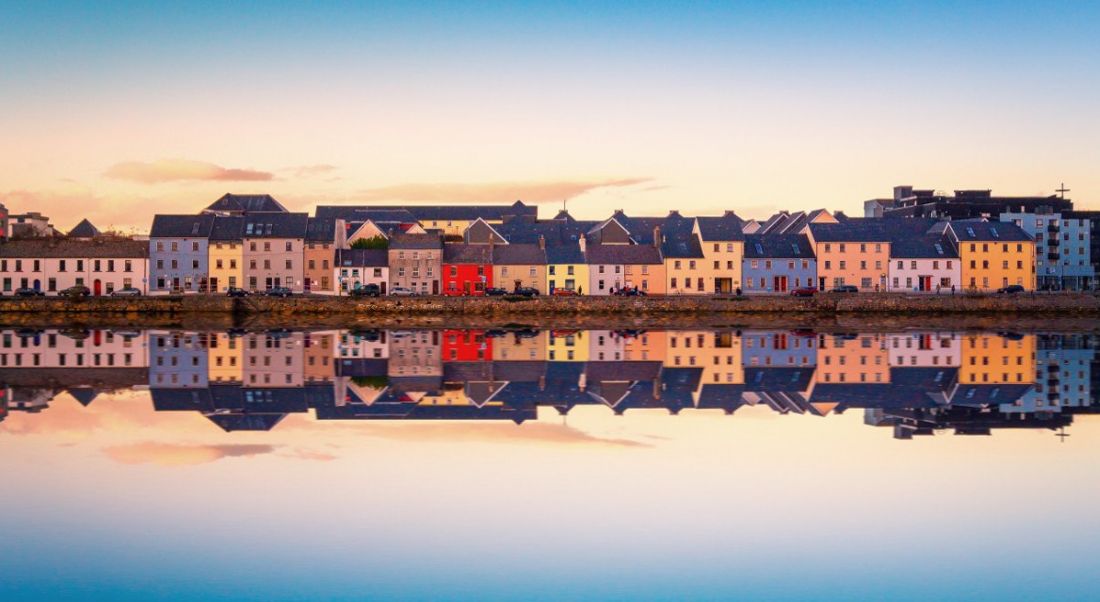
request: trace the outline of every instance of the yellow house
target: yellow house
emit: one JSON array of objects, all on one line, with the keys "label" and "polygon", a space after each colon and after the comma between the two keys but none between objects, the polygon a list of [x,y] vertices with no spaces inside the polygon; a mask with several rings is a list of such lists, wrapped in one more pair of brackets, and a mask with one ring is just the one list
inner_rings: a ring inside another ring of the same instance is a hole
[{"label": "yellow house", "polygon": [[744,254],[744,235],[742,231],[743,223],[733,212],[727,211],[722,217],[697,217],[695,221],[693,233],[698,237],[703,259],[695,276],[702,279],[702,291],[708,294],[731,294],[742,287],[742,262]]},{"label": "yellow house", "polygon": [[237,216],[222,216],[215,220],[210,236],[208,247],[209,291],[215,293],[223,292],[230,287],[244,287],[244,278],[243,273],[244,261],[243,257],[244,249],[243,240],[244,218]]},{"label": "yellow house", "polygon": [[588,294],[589,269],[580,243],[566,243],[557,245],[548,245],[546,249],[547,264],[546,269],[546,294],[554,294],[554,290],[561,289],[573,290],[579,294]]},{"label": "yellow house", "polygon": [[982,220],[962,220],[949,223],[948,233],[957,244],[961,266],[961,283],[964,290],[989,291],[1012,285],[1020,285],[1026,290],[1034,290],[1036,286],[1035,260],[1036,246],[1034,241],[1028,234],[1015,224],[1003,222],[990,222]]},{"label": "yellow house", "polygon": [[959,384],[1026,384],[1034,382],[1036,359],[1036,344],[1035,335],[1023,335],[1011,337],[994,334],[963,335],[961,349],[961,364],[959,370]]}]

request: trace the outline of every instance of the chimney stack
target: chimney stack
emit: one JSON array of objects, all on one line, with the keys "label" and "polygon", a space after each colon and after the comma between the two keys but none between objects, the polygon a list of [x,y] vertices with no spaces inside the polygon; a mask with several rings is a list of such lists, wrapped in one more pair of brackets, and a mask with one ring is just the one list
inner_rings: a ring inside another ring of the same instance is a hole
[{"label": "chimney stack", "polygon": [[579,248],[582,253],[586,253],[587,238],[586,234],[582,233],[578,240]]},{"label": "chimney stack", "polygon": [[660,226],[655,226],[653,233],[653,243],[654,247],[659,249],[661,245],[662,241],[662,236]]},{"label": "chimney stack", "polygon": [[538,240],[538,245],[540,250],[545,250],[546,246],[546,243],[545,236],[540,234]]}]

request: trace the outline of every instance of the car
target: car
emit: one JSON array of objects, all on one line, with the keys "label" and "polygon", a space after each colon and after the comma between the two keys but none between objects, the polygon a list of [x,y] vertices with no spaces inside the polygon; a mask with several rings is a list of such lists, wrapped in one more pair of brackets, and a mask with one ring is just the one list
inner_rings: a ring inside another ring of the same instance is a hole
[{"label": "car", "polygon": [[625,287],[616,290],[613,294],[617,296],[647,296],[647,293],[637,288],[631,288]]},{"label": "car", "polygon": [[508,294],[507,290],[497,287],[489,287],[484,290],[484,296],[504,296]]},{"label": "car", "polygon": [[790,296],[795,297],[813,297],[817,293],[817,289],[814,287],[801,287],[790,290]]},{"label": "car", "polygon": [[513,295],[527,297],[535,297],[540,295],[539,291],[532,287],[516,287],[511,294]]},{"label": "car", "polygon": [[249,291],[241,288],[235,287],[228,287],[226,290],[226,297],[245,297],[250,295]]},{"label": "car", "polygon": [[845,294],[858,293],[859,289],[854,285],[838,285],[829,292],[834,293],[840,293]]},{"label": "car", "polygon": [[418,294],[411,289],[404,287],[394,286],[390,291],[389,296],[415,296]]},{"label": "car", "polygon": [[120,297],[135,297],[143,295],[140,290],[136,288],[130,287],[126,287],[124,288],[118,289],[111,292],[111,296]]},{"label": "car", "polygon": [[349,294],[352,296],[361,296],[376,297],[381,295],[381,289],[380,285],[373,283],[368,283],[368,284],[356,287],[351,290]]},{"label": "car", "polygon": [[282,297],[284,298],[292,296],[293,292],[289,288],[283,287],[273,287],[268,289],[262,293],[266,296],[275,297]]},{"label": "car", "polygon": [[997,289],[997,294],[1015,294],[1025,292],[1024,286],[1020,285],[1009,285],[1004,287]]},{"label": "car", "polygon": [[44,292],[36,289],[24,287],[23,288],[19,288],[14,291],[13,295],[17,297],[38,297],[45,296]]},{"label": "car", "polygon": [[557,288],[551,293],[555,296],[576,296],[578,295],[577,291],[573,289],[563,288]]},{"label": "car", "polygon": [[76,285],[62,290],[59,293],[60,296],[71,297],[86,297],[91,295],[91,291],[87,286],[81,285]]}]

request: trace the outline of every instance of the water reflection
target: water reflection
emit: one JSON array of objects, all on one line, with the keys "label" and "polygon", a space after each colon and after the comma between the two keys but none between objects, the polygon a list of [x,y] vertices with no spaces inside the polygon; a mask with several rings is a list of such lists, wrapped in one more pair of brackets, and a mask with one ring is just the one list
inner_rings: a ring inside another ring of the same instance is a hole
[{"label": "water reflection", "polygon": [[719,410],[732,415],[744,406],[764,406],[779,414],[833,415],[862,410],[865,425],[888,428],[899,440],[946,430],[961,435],[989,434],[996,429],[1049,429],[1063,432],[1077,414],[1096,412],[1096,335],[1084,333],[1019,334],[1007,332],[816,332],[809,330],[551,330],[503,329],[260,331],[206,332],[166,330],[4,330],[0,344],[0,421],[13,412],[43,413],[57,394],[65,390],[86,407],[103,391],[148,388],[155,411],[199,413],[224,431],[268,431],[290,414],[312,414],[317,420],[510,421],[518,424],[539,419],[540,407],[566,416],[578,406],[603,406],[615,414],[644,409],[662,409],[674,415],[684,411]]}]

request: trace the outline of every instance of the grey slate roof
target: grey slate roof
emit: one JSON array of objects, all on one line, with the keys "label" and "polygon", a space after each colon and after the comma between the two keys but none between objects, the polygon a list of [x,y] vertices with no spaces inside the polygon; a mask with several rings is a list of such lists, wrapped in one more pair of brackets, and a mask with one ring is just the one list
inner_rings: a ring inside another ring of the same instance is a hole
[{"label": "grey slate roof", "polygon": [[487,264],[491,263],[493,250],[490,247],[490,245],[457,243],[448,243],[443,246],[443,262],[453,264]]},{"label": "grey slate roof", "polygon": [[369,220],[378,223],[414,223],[418,221],[412,213],[402,207],[382,208],[375,209],[359,206],[318,206],[315,214],[318,219],[343,219],[350,222],[362,223]]},{"label": "grey slate roof", "polygon": [[384,249],[337,249],[335,257],[335,265],[338,267],[388,267],[388,251]]},{"label": "grey slate roof", "polygon": [[950,226],[960,242],[1029,242],[1033,240],[1027,233],[1013,223],[972,220],[959,220],[950,222]]},{"label": "grey slate roof", "polygon": [[247,213],[256,212],[287,212],[286,208],[269,194],[256,194],[242,195],[227,193],[206,208],[206,211],[215,212]]},{"label": "grey slate roof", "polygon": [[486,220],[499,221],[510,215],[537,215],[537,207],[524,204],[520,200],[510,205],[406,205],[318,206],[316,216],[321,217],[343,217],[350,220],[344,212],[356,213],[366,211],[384,211],[403,210],[414,216],[417,221],[445,221],[449,220],[472,221],[480,217]]},{"label": "grey slate roof", "polygon": [[150,238],[209,238],[215,218],[213,214],[201,214],[199,215],[155,215],[150,232]]},{"label": "grey slate roof", "polygon": [[739,241],[744,239],[743,229],[743,221],[732,212],[728,212],[720,217],[697,217],[702,241]]},{"label": "grey slate roof", "polygon": [[305,213],[264,213],[246,215],[244,223],[244,238],[305,238],[309,216]]},{"label": "grey slate roof", "polygon": [[807,236],[796,234],[781,234],[769,235],[752,234],[744,236],[744,258],[795,258],[814,259],[814,253]]},{"label": "grey slate roof", "polygon": [[540,248],[538,244],[524,244],[493,245],[492,263],[502,265],[545,265],[547,261],[547,255],[544,249]]},{"label": "grey slate roof", "polygon": [[659,250],[650,244],[594,244],[587,246],[585,254],[588,264],[619,264],[628,265],[651,264],[662,264],[663,261]]},{"label": "grey slate roof", "polygon": [[100,231],[87,219],[84,219],[68,233],[68,236],[75,238],[91,238],[100,235]]},{"label": "grey slate roof", "polygon": [[311,242],[325,242],[329,243],[334,242],[336,234],[336,218],[322,218],[310,217],[307,222],[305,240]]},{"label": "grey slate roof", "polygon": [[245,217],[241,216],[218,216],[215,220],[209,237],[211,241],[241,241],[243,236],[244,224]]},{"label": "grey slate roof", "polygon": [[389,245],[389,249],[441,249],[443,245],[441,237],[437,234],[412,234],[404,233],[398,234],[394,233],[390,238]]},{"label": "grey slate roof", "polygon": [[12,240],[0,243],[0,257],[7,258],[144,258],[148,256],[149,246],[148,242],[118,237],[105,237],[101,236],[90,241],[66,238],[39,238]]},{"label": "grey slate roof", "polygon": [[851,218],[841,223],[812,223],[808,225],[816,242],[891,242],[897,231],[888,227],[887,221],[899,221],[897,220],[886,220],[882,218]]}]

